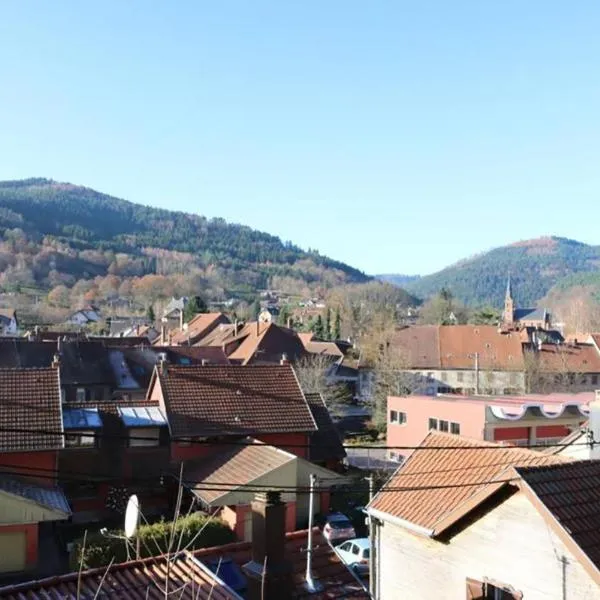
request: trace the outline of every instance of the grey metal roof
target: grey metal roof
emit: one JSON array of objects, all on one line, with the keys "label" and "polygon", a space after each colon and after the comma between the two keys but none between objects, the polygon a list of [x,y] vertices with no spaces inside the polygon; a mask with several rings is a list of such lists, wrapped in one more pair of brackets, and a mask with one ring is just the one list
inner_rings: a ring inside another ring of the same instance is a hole
[{"label": "grey metal roof", "polygon": [[12,495],[18,496],[35,503],[48,509],[62,512],[66,515],[71,515],[71,510],[67,500],[62,490],[56,487],[50,488],[43,487],[26,481],[11,477],[2,475],[0,478],[0,490]]},{"label": "grey metal roof", "polygon": [[64,429],[90,429],[101,428],[103,424],[98,412],[98,407],[82,408],[69,408],[63,407],[63,425]]},{"label": "grey metal roof", "polygon": [[514,320],[517,321],[525,319],[530,320],[536,320],[545,321],[547,313],[546,309],[542,308],[518,308],[514,310]]}]

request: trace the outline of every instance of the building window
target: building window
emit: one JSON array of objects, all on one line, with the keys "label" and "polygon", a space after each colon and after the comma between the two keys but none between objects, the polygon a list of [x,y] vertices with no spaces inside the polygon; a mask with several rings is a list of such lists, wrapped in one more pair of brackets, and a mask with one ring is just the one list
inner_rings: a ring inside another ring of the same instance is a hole
[{"label": "building window", "polygon": [[75,447],[94,447],[96,439],[93,431],[79,431],[77,432],[70,432],[65,434],[65,446],[70,448]]},{"label": "building window", "polygon": [[521,592],[517,591],[511,586],[495,582],[478,580],[467,578],[466,583],[467,593],[467,597],[476,600],[522,600],[523,596]]},{"label": "building window", "polygon": [[437,430],[438,428],[438,420],[434,418],[429,418],[429,430]]},{"label": "building window", "polygon": [[136,428],[129,431],[129,447],[154,447],[159,445],[160,441],[160,432],[159,428]]},{"label": "building window", "polygon": [[463,372],[459,371],[458,373],[457,371],[457,381],[459,382],[463,382],[464,380],[464,376]]},{"label": "building window", "polygon": [[86,389],[84,388],[79,388],[79,386],[76,390],[76,398],[77,402],[85,402],[86,400]]},{"label": "building window", "polygon": [[405,412],[404,412],[392,410],[390,412],[390,422],[396,424],[405,424],[407,419],[407,416]]},{"label": "building window", "polygon": [[451,433],[456,435],[460,435],[460,424],[455,422],[451,422],[450,425],[450,431]]},{"label": "building window", "polygon": [[447,372],[443,371],[442,371],[440,375],[441,381],[446,382],[448,381],[448,376]]},{"label": "building window", "polygon": [[439,423],[439,430],[443,432],[448,432],[449,430],[449,425],[448,421],[444,420],[440,420]]},{"label": "building window", "polygon": [[592,375],[591,378],[591,384],[593,385],[597,385],[598,383],[598,375]]}]

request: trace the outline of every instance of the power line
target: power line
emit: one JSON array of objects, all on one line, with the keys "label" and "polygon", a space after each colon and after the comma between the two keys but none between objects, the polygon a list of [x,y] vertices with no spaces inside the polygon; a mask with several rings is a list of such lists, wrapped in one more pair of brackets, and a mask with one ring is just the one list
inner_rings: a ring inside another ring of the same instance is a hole
[{"label": "power line", "polygon": [[[364,444],[342,444],[343,449],[392,450],[408,450],[412,451],[425,450],[495,450],[505,450],[509,448],[536,449],[559,448],[583,446],[593,447],[600,442],[593,439],[585,442],[540,444],[525,444],[517,446],[508,446],[493,442],[487,444],[463,446],[432,446],[386,445],[376,446]],[[0,427],[0,433],[22,433],[44,435],[64,438],[70,435],[83,435],[97,439],[108,439],[144,441],[156,442],[156,437],[138,436],[133,436],[90,431],[83,426],[79,429],[62,431],[42,429],[35,429]],[[170,442],[183,442],[187,445],[232,446],[250,446],[254,443],[242,440],[208,439],[204,440],[192,439],[186,439],[182,436],[173,438]],[[310,443],[306,444],[292,443],[274,444],[257,440],[261,445],[284,450],[288,448],[302,449],[319,448],[339,448],[337,443]],[[253,435],[270,435],[270,432],[245,433],[241,432],[236,435],[247,438]],[[215,436],[223,434],[215,432]]]}]

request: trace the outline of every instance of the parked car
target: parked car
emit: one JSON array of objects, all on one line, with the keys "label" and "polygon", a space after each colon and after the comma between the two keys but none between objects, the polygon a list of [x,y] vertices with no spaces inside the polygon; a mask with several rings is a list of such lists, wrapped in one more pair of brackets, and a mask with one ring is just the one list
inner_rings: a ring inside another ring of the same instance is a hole
[{"label": "parked car", "polygon": [[336,552],[343,562],[351,568],[358,574],[363,575],[369,573],[369,560],[370,546],[368,538],[356,538],[344,542],[335,548]]},{"label": "parked car", "polygon": [[356,533],[350,519],[345,515],[341,513],[331,513],[325,517],[325,520],[323,528],[323,536],[330,542],[337,542],[356,537]]}]

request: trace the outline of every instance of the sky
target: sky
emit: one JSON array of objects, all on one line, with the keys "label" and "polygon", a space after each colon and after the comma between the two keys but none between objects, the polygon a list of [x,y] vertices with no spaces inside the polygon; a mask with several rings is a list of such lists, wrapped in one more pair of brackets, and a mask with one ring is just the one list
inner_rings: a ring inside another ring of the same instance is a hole
[{"label": "sky", "polygon": [[428,274],[460,259],[499,245],[545,235],[557,235],[597,244],[600,209],[600,7],[598,1],[512,0],[493,2],[371,0],[234,1],[153,1],[5,0],[0,3],[0,180],[41,176],[82,185],[139,203],[220,217],[274,234],[372,273]]}]

